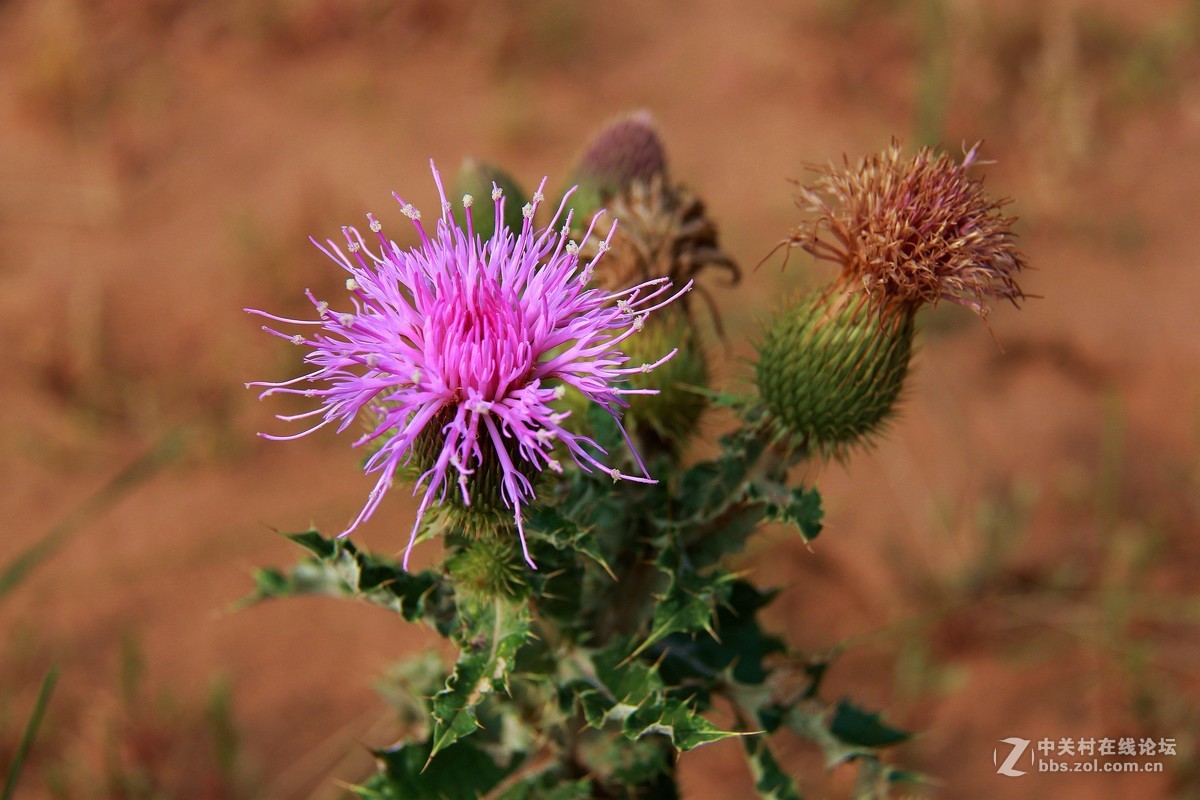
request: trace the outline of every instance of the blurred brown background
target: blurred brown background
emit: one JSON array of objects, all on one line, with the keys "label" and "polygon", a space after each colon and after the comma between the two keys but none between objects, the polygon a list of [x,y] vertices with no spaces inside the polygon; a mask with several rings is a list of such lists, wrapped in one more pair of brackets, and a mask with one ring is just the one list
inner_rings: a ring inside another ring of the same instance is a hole
[{"label": "blurred brown background", "polygon": [[[788,586],[770,617],[796,646],[820,652],[843,646],[828,696],[845,691],[919,734],[891,757],[936,778],[913,797],[1198,797],[1195,749],[1200,717],[1200,326],[1200,224],[1200,2],[875,0],[633,2],[297,0],[6,0],[0,11],[0,566],[11,567],[0,601],[0,763],[7,766],[46,666],[59,665],[59,682],[18,798],[333,798],[370,766],[365,747],[385,744],[397,731],[372,687],[395,658],[431,643],[424,631],[378,611],[329,600],[295,601],[230,613],[258,565],[292,562],[297,553],[271,529],[341,528],[370,488],[345,438],[263,443],[253,433],[280,426],[241,384],[291,375],[297,354],[261,332],[242,306],[300,312],[303,289],[337,287],[337,271],[308,244],[373,211],[399,231],[392,190],[429,209],[436,201],[427,159],[451,174],[467,153],[506,165],[525,183],[561,178],[586,137],[614,114],[645,107],[659,122],[675,174],[705,197],[727,249],[748,271],[738,290],[721,292],[731,345],[711,347],[729,388],[745,388],[747,341],[778,297],[828,274],[802,255],[753,268],[798,220],[787,178],[804,178],[806,164],[879,150],[897,135],[908,145],[984,141],[988,188],[1015,198],[1032,299],[1022,311],[998,308],[988,330],[954,307],[928,315],[908,401],[889,438],[847,464],[806,471],[824,490],[829,524],[810,551],[780,531],[762,535],[744,565],[760,581]],[[992,756],[1000,738],[1175,737],[1179,750],[1161,775],[996,776]],[[751,785],[732,741],[683,756],[686,798],[743,798]],[[796,740],[780,750],[809,797],[847,797],[853,767],[826,776],[812,750]],[[402,547],[412,511],[399,491],[357,538],[383,552]]]}]

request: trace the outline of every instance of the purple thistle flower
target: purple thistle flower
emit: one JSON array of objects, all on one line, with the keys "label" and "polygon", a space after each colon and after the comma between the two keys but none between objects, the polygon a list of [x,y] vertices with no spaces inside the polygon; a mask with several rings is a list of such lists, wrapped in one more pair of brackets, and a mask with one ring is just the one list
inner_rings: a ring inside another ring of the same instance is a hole
[{"label": "purple thistle flower", "polygon": [[321,417],[315,426],[292,436],[260,435],[270,439],[293,440],[333,423],[341,433],[361,415],[372,417],[373,427],[354,443],[377,447],[363,469],[380,475],[359,515],[341,535],[345,537],[376,510],[401,467],[414,463],[419,473],[413,492],[424,490],[404,557],[405,568],[426,511],[455,491],[469,507],[477,481],[492,488],[512,514],[526,561],[533,567],[522,527],[522,509],[534,500],[533,478],[545,468],[561,473],[562,466],[551,454],[557,443],[585,470],[600,469],[619,479],[653,483],[627,435],[625,439],[641,475],[626,474],[599,461],[607,452],[591,439],[565,427],[569,413],[554,407],[570,384],[619,422],[626,394],[652,394],[658,390],[625,388],[628,376],[655,368],[675,355],[674,349],[657,362],[629,367],[620,343],[642,329],[646,316],[690,290],[690,283],[672,295],[670,281],[662,277],[616,293],[588,286],[595,266],[609,247],[615,223],[593,258],[581,263],[578,252],[595,229],[598,213],[579,244],[568,240],[570,213],[559,231],[554,230],[567,203],[566,197],[548,227],[535,232],[533,222],[546,180],[524,208],[522,229],[514,232],[503,225],[504,193],[494,185],[496,232],[487,242],[476,236],[467,213],[465,231],[454,218],[438,172],[430,162],[443,210],[432,237],[425,231],[419,211],[394,194],[415,226],[421,244],[407,251],[382,236],[380,222],[367,215],[379,252],[370,251],[365,237],[354,227],[343,227],[348,255],[332,241],[314,243],[349,274],[350,311],[337,311],[307,292],[319,319],[294,321],[253,309],[246,310],[275,321],[317,328],[311,335],[289,335],[264,325],[264,330],[310,349],[304,360],[315,369],[291,381],[247,383],[267,387],[259,397],[285,392],[319,399],[319,406],[307,413],[277,417],[286,421]]}]

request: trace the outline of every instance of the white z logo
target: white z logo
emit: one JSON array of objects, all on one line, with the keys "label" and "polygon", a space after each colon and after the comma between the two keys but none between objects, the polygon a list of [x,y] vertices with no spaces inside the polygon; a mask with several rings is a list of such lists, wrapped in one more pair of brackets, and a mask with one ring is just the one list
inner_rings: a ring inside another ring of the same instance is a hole
[{"label": "white z logo", "polygon": [[[1030,744],[1030,740],[1015,737],[1011,737],[999,741],[1012,747],[1005,761],[997,767],[997,773],[1003,775],[1011,777],[1018,777],[1026,774],[1024,770],[1015,769],[1015,765]],[[995,764],[998,758],[997,750],[993,750],[993,763]]]}]

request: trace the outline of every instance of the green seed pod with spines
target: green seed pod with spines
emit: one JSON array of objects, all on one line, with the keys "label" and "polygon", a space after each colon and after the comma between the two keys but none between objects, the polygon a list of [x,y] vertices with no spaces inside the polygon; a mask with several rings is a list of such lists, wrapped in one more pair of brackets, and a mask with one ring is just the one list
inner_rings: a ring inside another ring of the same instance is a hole
[{"label": "green seed pod with spines", "polygon": [[905,382],[913,346],[914,322],[910,307],[877,305],[863,292],[847,292],[836,283],[823,291],[802,297],[776,316],[758,348],[756,379],[760,397],[775,434],[789,447],[815,455],[843,458],[853,446],[868,442],[882,429],[894,411]]}]

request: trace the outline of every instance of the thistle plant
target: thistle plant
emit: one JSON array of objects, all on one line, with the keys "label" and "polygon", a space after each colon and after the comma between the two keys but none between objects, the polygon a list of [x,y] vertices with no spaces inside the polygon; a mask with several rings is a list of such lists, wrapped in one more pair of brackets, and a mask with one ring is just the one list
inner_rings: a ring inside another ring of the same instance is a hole
[{"label": "thistle plant", "polygon": [[[396,197],[419,242],[407,250],[384,236],[380,222],[368,215],[369,235],[344,227],[344,244],[317,244],[346,274],[346,296],[339,300],[310,297],[314,319],[284,319],[259,310],[268,331],[304,349],[309,372],[285,381],[256,383],[263,395],[298,394],[316,407],[283,421],[316,422],[288,440],[325,426],[360,427],[365,471],[377,479],[360,513],[334,538],[313,530],[289,535],[309,556],[295,568],[260,570],[253,600],[307,593],[342,595],[390,609],[447,637],[458,653],[453,665],[421,656],[395,668],[387,694],[397,706],[398,744],[376,750],[377,771],[353,790],[363,798],[677,798],[676,754],[723,739],[739,738],[759,797],[799,798],[798,783],[773,756],[773,735],[788,728],[822,749],[828,766],[856,763],[861,796],[878,797],[912,775],[885,763],[881,751],[908,735],[847,699],[829,703],[821,692],[827,661],[795,651],[758,621],[776,591],[757,587],[734,561],[756,531],[770,522],[791,526],[807,542],[821,532],[822,509],[816,489],[791,484],[787,468],[803,457],[843,456],[879,429],[903,393],[918,306],[950,299],[985,315],[988,299],[1020,300],[1015,275],[1024,265],[1006,220],[968,172],[976,150],[961,163],[924,151],[906,161],[897,146],[844,171],[829,169],[800,195],[813,217],[785,240],[841,267],[830,286],[785,306],[762,336],[750,397],[714,390],[688,289],[705,286],[708,271],[740,278],[698,196],[668,176],[664,147],[649,117],[637,114],[609,125],[584,149],[560,198],[547,204],[544,180],[528,199],[515,180],[493,167],[468,161],[455,184],[464,196],[448,198],[434,169],[442,210],[430,232],[415,207]],[[399,480],[419,498],[401,558],[363,551],[347,538],[368,521]],[[691,456],[700,415],[716,408],[735,423],[708,459]],[[413,543],[436,538],[442,547],[433,567],[409,570]]]}]

